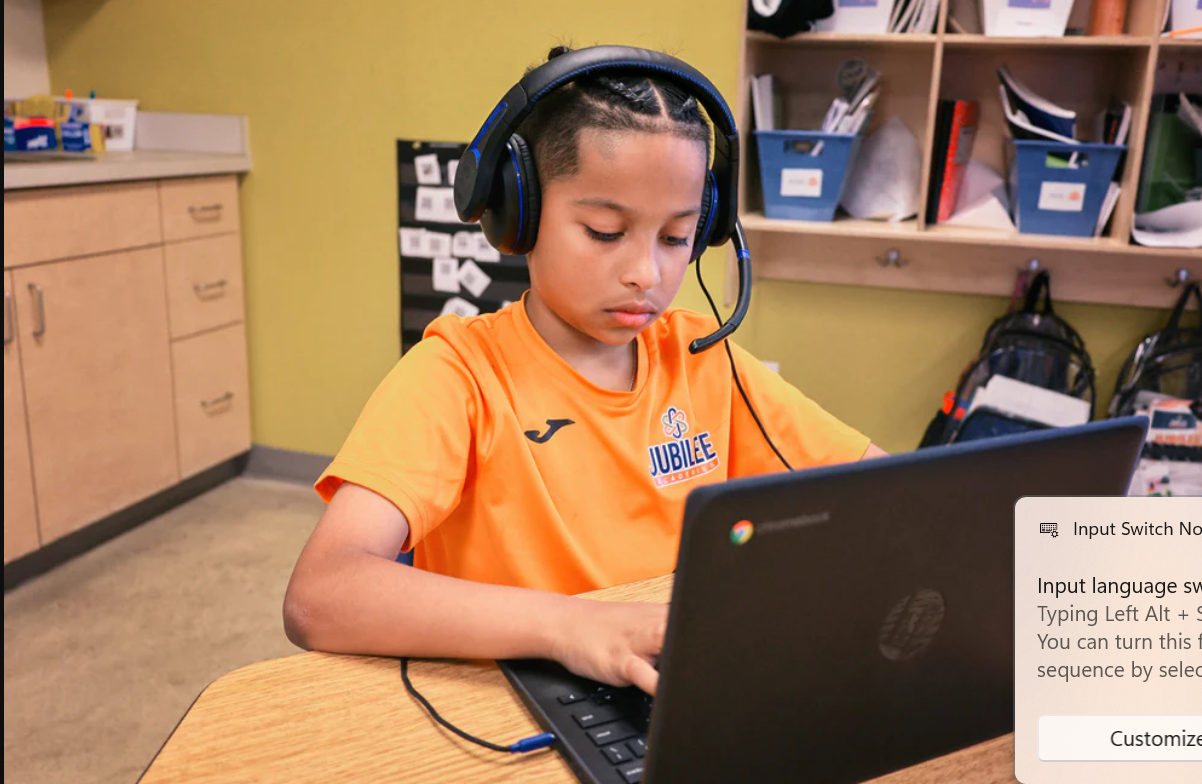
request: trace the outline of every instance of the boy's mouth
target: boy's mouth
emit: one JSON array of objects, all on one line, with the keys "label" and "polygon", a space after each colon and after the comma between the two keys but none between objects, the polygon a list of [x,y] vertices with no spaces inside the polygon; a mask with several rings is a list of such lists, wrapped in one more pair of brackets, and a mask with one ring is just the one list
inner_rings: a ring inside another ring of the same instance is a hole
[{"label": "boy's mouth", "polygon": [[648,303],[641,303],[629,302],[606,310],[606,312],[618,325],[626,327],[643,327],[655,317],[655,308]]}]

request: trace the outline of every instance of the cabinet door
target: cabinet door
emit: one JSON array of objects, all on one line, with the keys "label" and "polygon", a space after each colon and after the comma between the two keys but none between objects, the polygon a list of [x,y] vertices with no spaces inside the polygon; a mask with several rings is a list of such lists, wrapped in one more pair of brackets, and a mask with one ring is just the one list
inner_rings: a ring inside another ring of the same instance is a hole
[{"label": "cabinet door", "polygon": [[4,496],[3,504],[4,526],[4,564],[38,548],[39,542],[26,420],[26,413],[18,342],[15,338],[15,322],[12,275],[4,273],[4,358],[3,363],[4,385]]},{"label": "cabinet door", "polygon": [[179,480],[162,248],[145,249],[15,270],[18,334],[24,369],[33,468],[37,481],[37,499],[43,544],[47,543],[167,487]]}]

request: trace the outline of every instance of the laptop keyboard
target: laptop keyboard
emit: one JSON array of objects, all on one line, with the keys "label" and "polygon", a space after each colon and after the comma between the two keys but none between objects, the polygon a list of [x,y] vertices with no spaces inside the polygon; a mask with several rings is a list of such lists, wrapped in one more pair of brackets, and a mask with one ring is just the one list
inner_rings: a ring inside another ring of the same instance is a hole
[{"label": "laptop keyboard", "polygon": [[[581,683],[578,688],[564,688],[557,698],[560,716],[566,714],[575,725],[583,730],[595,748],[577,750],[595,772],[603,759],[615,768],[616,776],[608,777],[616,783],[638,784],[643,778],[643,760],[647,751],[646,736],[649,727],[652,698],[635,687],[615,688],[593,683]],[[590,751],[595,759],[587,760]]]}]

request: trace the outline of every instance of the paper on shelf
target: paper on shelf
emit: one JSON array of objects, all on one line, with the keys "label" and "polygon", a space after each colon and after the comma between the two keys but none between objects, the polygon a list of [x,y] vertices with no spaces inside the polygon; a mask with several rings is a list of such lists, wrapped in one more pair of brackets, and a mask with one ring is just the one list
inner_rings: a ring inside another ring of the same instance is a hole
[{"label": "paper on shelf", "polygon": [[1103,202],[1095,228],[1093,236],[1099,236],[1107,224],[1119,197],[1121,190],[1119,183],[1112,181],[1109,185],[1108,190]]},{"label": "paper on shelf", "polygon": [[941,224],[946,225],[992,229],[1014,233],[1015,227],[1009,215],[1009,202],[1003,177],[994,169],[976,160],[971,160],[967,165],[962,186],[952,216]]},{"label": "paper on shelf", "polygon": [[1141,245],[1152,247],[1164,247],[1195,248],[1202,247],[1202,201],[1191,201],[1174,205],[1152,212],[1135,215],[1132,236]]},{"label": "paper on shelf", "polygon": [[921,172],[921,152],[917,141],[908,127],[895,115],[864,140],[847,179],[840,205],[855,218],[900,221],[917,215],[920,196]]}]

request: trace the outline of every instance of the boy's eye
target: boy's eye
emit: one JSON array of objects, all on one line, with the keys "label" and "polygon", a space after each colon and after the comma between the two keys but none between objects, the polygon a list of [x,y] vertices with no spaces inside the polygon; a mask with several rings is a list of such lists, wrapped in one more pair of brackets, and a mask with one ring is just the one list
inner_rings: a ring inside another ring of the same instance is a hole
[{"label": "boy's eye", "polygon": [[689,244],[689,240],[687,237],[683,238],[679,237],[665,237],[664,240],[667,244],[673,247],[684,247]]},{"label": "boy's eye", "polygon": [[588,235],[594,240],[602,242],[613,242],[617,240],[622,236],[622,232],[606,233],[597,231],[587,226],[585,228]]}]

